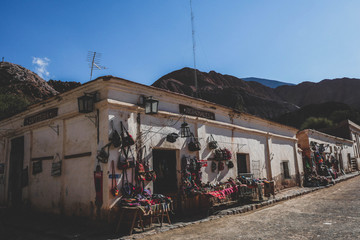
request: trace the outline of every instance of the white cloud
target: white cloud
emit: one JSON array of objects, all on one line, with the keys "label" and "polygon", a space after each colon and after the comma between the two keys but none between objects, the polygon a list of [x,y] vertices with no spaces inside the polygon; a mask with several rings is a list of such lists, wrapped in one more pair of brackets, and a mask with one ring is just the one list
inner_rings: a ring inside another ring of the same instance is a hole
[{"label": "white cloud", "polygon": [[47,70],[48,64],[49,66],[50,59],[49,59],[46,57],[42,58],[38,57],[33,57],[33,58],[32,62],[34,66],[35,64],[35,71],[40,77],[44,79],[48,78],[50,74]]}]

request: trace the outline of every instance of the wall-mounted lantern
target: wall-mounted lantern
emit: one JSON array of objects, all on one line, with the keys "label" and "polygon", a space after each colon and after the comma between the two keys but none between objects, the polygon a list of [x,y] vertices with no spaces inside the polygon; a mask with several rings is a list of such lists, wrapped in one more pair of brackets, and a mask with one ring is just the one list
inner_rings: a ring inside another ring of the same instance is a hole
[{"label": "wall-mounted lantern", "polygon": [[85,92],[84,96],[79,97],[78,100],[78,107],[79,113],[89,113],[94,111],[94,105],[96,98],[96,93],[90,93],[92,94],[86,93]]},{"label": "wall-mounted lantern", "polygon": [[189,126],[187,125],[189,124],[184,121],[185,122],[181,124],[180,130],[180,134],[181,138],[187,138],[191,136],[191,132]]},{"label": "wall-mounted lantern", "polygon": [[154,114],[158,113],[158,109],[159,101],[152,98],[152,96],[148,97],[143,97],[143,105],[145,109],[145,114]]}]

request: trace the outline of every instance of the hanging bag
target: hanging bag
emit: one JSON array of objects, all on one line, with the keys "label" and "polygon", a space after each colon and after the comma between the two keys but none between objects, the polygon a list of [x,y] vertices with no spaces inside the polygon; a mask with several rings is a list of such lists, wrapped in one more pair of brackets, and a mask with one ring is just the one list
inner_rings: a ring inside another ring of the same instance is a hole
[{"label": "hanging bag", "polygon": [[54,157],[52,164],[51,172],[51,176],[61,176],[61,172],[62,162],[58,153],[56,153],[56,155]]},{"label": "hanging bag", "polygon": [[191,133],[190,140],[190,142],[188,144],[188,150],[191,151],[199,151],[201,148],[200,142],[197,140],[198,139],[194,137],[193,133]]},{"label": "hanging bag", "polygon": [[133,138],[128,132],[124,126],[121,120],[120,122],[121,128],[121,132],[122,146],[125,147],[131,146],[135,144],[135,142]]},{"label": "hanging bag", "polygon": [[115,169],[114,162],[112,159],[111,164],[112,178],[112,182],[111,191],[110,189],[111,194],[115,197],[119,195],[119,191],[117,187],[116,180]]},{"label": "hanging bag", "polygon": [[[106,163],[108,162],[109,154],[109,150],[111,143],[109,143],[107,144],[98,151],[97,157],[98,161],[103,162],[101,163]],[[104,149],[108,148],[107,149],[107,150]]]},{"label": "hanging bag", "polygon": [[124,149],[126,148],[122,147],[120,153],[117,164],[117,168],[120,170],[125,170],[129,168],[130,168],[130,163],[128,159],[128,155],[130,148]]},{"label": "hanging bag", "polygon": [[[134,188],[132,184],[128,182],[127,172],[128,171],[124,170],[123,171],[122,187],[121,189],[122,195],[125,197],[131,197],[132,194],[134,190]],[[126,181],[125,183],[125,179],[126,177]]]},{"label": "hanging bag", "polygon": [[167,135],[166,140],[171,143],[177,142],[176,141],[179,136],[177,133],[171,133]]},{"label": "hanging bag", "polygon": [[210,140],[208,144],[209,149],[214,150],[212,149],[217,149],[218,147],[217,140],[216,142],[212,134],[210,136]]},{"label": "hanging bag", "polygon": [[218,164],[218,170],[220,171],[224,170],[224,162],[220,161]]},{"label": "hanging bag", "polygon": [[109,140],[113,145],[116,149],[117,148],[121,146],[121,139],[119,134],[115,128],[114,130],[113,123],[112,119],[110,123],[111,127],[111,132],[109,136]]}]

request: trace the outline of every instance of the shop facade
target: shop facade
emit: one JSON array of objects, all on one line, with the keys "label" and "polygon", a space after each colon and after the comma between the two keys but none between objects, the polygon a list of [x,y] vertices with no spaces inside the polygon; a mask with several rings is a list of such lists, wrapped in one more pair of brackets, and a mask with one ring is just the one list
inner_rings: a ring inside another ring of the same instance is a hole
[{"label": "shop facade", "polygon": [[[121,190],[130,183],[134,186],[149,190],[153,193],[168,195],[176,199],[184,189],[184,170],[192,167],[195,161],[198,172],[193,177],[198,183],[215,184],[237,178],[240,175],[250,175],[254,178],[273,180],[277,189],[299,185],[303,171],[301,152],[297,147],[296,129],[233,110],[216,104],[110,76],[105,76],[85,84],[77,88],[32,106],[28,110],[0,122],[0,205],[27,205],[43,211],[71,215],[106,218],[110,209],[117,204],[122,194]],[[144,170],[131,167],[133,163],[138,166],[138,162],[142,163]],[[87,110],[92,104],[79,101],[93,101],[93,109]],[[118,142],[119,136],[121,140],[129,139],[130,143]]]},{"label": "shop facade", "polygon": [[302,150],[302,154],[303,156],[302,161],[305,177],[312,175],[313,176],[320,176],[336,178],[341,175],[352,171],[351,160],[353,157],[353,141],[323,133],[312,129],[306,129],[297,133],[297,135],[299,146]]},{"label": "shop facade", "polygon": [[353,146],[352,148],[353,152],[347,157],[351,158],[349,159],[349,163],[351,167],[351,171],[355,171],[360,169],[360,151],[359,153],[360,147],[360,126],[349,120],[344,120],[336,126],[331,128],[323,129],[322,131],[331,135],[347,139],[353,141]]}]

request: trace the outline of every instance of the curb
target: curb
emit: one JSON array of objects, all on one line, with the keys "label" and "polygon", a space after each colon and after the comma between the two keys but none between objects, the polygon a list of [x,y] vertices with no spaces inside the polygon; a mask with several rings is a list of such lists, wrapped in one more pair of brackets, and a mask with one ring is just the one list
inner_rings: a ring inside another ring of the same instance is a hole
[{"label": "curb", "polygon": [[231,215],[243,214],[249,212],[284,201],[316,191],[334,186],[335,184],[355,177],[360,175],[360,171],[334,180],[334,184],[332,185],[308,188],[303,187],[297,191],[284,196],[278,197],[275,196],[274,198],[258,203],[249,204],[244,206],[231,208],[221,211],[215,215],[210,216],[204,219],[190,222],[180,222],[170,225],[162,226],[164,227],[154,229],[147,232],[139,233],[129,236],[125,236],[117,239],[122,240],[137,239],[142,238],[160,233],[169,231],[171,230],[185,227],[189,225],[202,223],[222,218],[226,216]]}]

